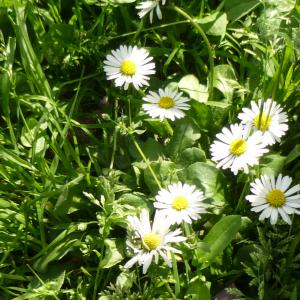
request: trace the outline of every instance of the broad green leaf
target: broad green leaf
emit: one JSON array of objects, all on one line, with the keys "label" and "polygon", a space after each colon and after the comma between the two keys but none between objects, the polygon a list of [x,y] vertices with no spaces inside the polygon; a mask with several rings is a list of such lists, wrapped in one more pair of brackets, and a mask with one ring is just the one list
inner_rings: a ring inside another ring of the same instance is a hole
[{"label": "broad green leaf", "polygon": [[208,94],[207,87],[204,85],[200,84],[198,79],[195,75],[190,74],[183,77],[182,77],[178,84],[179,89],[180,89],[185,92],[188,93],[191,98],[200,102],[206,103],[208,99]]},{"label": "broad green leaf", "polygon": [[122,239],[105,239],[104,243],[106,247],[104,259],[101,261],[100,266],[102,268],[110,268],[123,260],[125,256],[124,251],[124,240]]},{"label": "broad green leaf", "polygon": [[242,1],[238,0],[226,0],[225,3],[225,10],[227,14],[227,16],[230,22],[234,22],[238,20],[244,16],[248,14],[258,6],[261,2],[260,0],[246,0]]},{"label": "broad green leaf", "polygon": [[35,167],[28,162],[24,160],[14,153],[13,151],[6,149],[1,145],[0,146],[0,153],[1,159],[8,162],[13,165],[17,165],[24,168],[32,170],[36,170]]},{"label": "broad green leaf", "polygon": [[[176,165],[174,162],[168,161],[161,160],[157,161],[151,162],[151,166],[154,172],[161,184],[163,183],[167,185],[175,181],[177,181],[176,169]],[[144,172],[144,179],[146,184],[150,190],[151,192],[156,194],[159,188],[151,173],[147,167]]]},{"label": "broad green leaf", "polygon": [[123,194],[117,201],[119,204],[126,205],[126,204],[135,207],[146,208],[148,207],[148,203],[145,197],[141,196],[131,193],[125,193],[127,194]]},{"label": "broad green leaf", "polygon": [[171,138],[166,150],[169,155],[174,158],[178,157],[182,152],[184,150],[193,146],[196,141],[200,139],[201,136],[199,130],[189,122],[185,120],[182,120],[177,123],[175,128],[173,137]]},{"label": "broad green leaf", "polygon": [[296,159],[300,156],[300,144],[296,145],[288,155],[286,158],[286,164],[288,164],[295,160]]},{"label": "broad green leaf", "polygon": [[164,149],[163,145],[159,143],[159,142],[152,138],[148,138],[144,144],[142,146],[143,151],[146,157],[150,160],[156,160],[163,156],[164,154]]},{"label": "broad green leaf", "polygon": [[210,292],[206,284],[197,277],[198,278],[195,278],[191,279],[188,285],[188,289],[186,295],[187,297],[188,295],[188,299],[195,300],[209,300],[211,299]]},{"label": "broad green leaf", "polygon": [[205,162],[206,158],[205,156],[205,152],[201,149],[196,147],[190,147],[192,148],[188,148],[183,151],[180,156],[180,162],[185,165],[187,166],[197,162]]},{"label": "broad green leaf", "polygon": [[205,252],[201,249],[198,250],[197,255],[199,261],[203,263],[205,267],[211,263],[217,256],[221,255],[223,251],[230,243],[235,237],[240,228],[241,224],[241,217],[238,215],[230,215],[224,217],[212,227],[208,234],[204,237],[203,242],[207,243],[210,247],[210,252]]},{"label": "broad green leaf", "polygon": [[[47,287],[48,290],[57,291],[61,289],[65,278],[66,272],[62,267],[64,266],[53,266],[47,270],[47,273],[41,274],[39,275],[40,277]],[[32,281],[30,282],[29,287],[31,289],[37,289],[41,287],[42,287],[42,285],[38,278],[34,277]]]},{"label": "broad green leaf", "polygon": [[260,161],[261,168],[261,172],[262,174],[271,175],[275,175],[275,176],[279,174],[285,166],[286,164],[286,157],[282,156],[278,154],[270,154],[262,157]]},{"label": "broad green leaf", "polygon": [[217,12],[201,19],[197,20],[201,25],[207,34],[217,36],[224,36],[226,32],[226,29],[228,22],[226,13]]},{"label": "broad green leaf", "polygon": [[228,65],[219,65],[214,68],[214,84],[213,82],[214,87],[220,90],[223,94],[227,101],[231,101],[233,96],[234,89],[239,88],[239,85],[236,79],[235,72],[232,66]]},{"label": "broad green leaf", "polygon": [[48,264],[52,262],[52,261],[59,260],[63,257],[69,252],[73,250],[73,248],[80,246],[81,242],[78,238],[74,239],[73,239],[69,237],[59,243],[55,248],[52,249],[42,257],[37,260],[34,264],[35,269],[36,269],[40,272],[44,272],[47,270]]},{"label": "broad green leaf", "polygon": [[211,201],[217,206],[221,206],[224,201],[224,196],[225,180],[224,176],[220,170],[206,163],[202,162],[196,162],[183,170],[179,172],[179,178],[184,182],[188,182],[198,187],[199,189],[204,191],[206,198],[210,198]]},{"label": "broad green leaf", "polygon": [[[165,119],[162,123],[159,119],[145,119],[144,122],[149,125],[148,127],[148,131],[152,132],[152,131],[156,134],[160,135],[161,136],[172,136],[173,134],[173,130],[168,121],[166,120]],[[150,129],[149,127],[150,125]]]}]

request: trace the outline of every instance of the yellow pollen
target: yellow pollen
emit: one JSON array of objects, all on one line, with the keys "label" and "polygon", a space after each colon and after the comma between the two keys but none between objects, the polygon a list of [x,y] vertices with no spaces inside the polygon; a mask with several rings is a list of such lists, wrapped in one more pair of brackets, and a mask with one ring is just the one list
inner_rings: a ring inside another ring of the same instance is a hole
[{"label": "yellow pollen", "polygon": [[231,154],[238,156],[239,156],[244,153],[247,149],[247,144],[245,140],[241,139],[235,139],[230,145],[230,150]]},{"label": "yellow pollen", "polygon": [[151,250],[153,250],[157,248],[157,247],[160,243],[161,239],[159,235],[154,233],[150,233],[143,236],[143,240],[147,247]]},{"label": "yellow pollen", "polygon": [[270,126],[271,120],[271,116],[268,115],[264,113],[260,114],[258,114],[254,119],[254,124],[257,129],[263,132],[265,132]]},{"label": "yellow pollen", "polygon": [[269,204],[274,207],[279,207],[283,206],[286,200],[285,195],[282,191],[278,189],[275,189],[271,191],[266,195],[266,199]]},{"label": "yellow pollen", "polygon": [[136,65],[133,61],[129,59],[126,59],[121,63],[120,70],[123,75],[131,76],[135,74],[136,72]]},{"label": "yellow pollen", "polygon": [[159,105],[161,108],[165,108],[166,109],[174,107],[174,100],[170,97],[166,96],[162,96],[164,97],[161,97],[159,101]]},{"label": "yellow pollen", "polygon": [[175,210],[180,211],[186,209],[188,206],[188,201],[186,197],[182,196],[179,196],[175,197],[172,203],[172,208],[177,209]]}]

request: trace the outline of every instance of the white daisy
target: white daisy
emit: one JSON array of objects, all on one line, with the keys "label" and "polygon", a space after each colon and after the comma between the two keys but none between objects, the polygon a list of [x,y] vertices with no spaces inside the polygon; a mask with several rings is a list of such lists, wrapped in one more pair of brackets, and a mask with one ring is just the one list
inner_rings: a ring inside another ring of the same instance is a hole
[{"label": "white daisy", "polygon": [[149,75],[154,74],[155,72],[155,65],[152,61],[153,57],[149,56],[149,54],[146,50],[142,48],[140,49],[135,46],[126,46],[122,45],[118,50],[112,50],[111,54],[108,54],[104,63],[105,64],[104,68],[108,80],[114,80],[117,87],[124,85],[124,89],[127,90],[130,83],[134,85],[135,89],[139,89],[142,85],[148,85]]},{"label": "white daisy", "polygon": [[171,251],[175,253],[181,253],[180,251],[170,246],[169,243],[178,243],[186,240],[186,238],[180,235],[182,230],[178,229],[174,231],[169,231],[170,223],[166,221],[166,220],[160,212],[156,212],[152,226],[151,226],[149,218],[149,212],[145,209],[143,209],[139,218],[135,216],[130,216],[127,218],[133,232],[131,239],[127,243],[135,255],[125,264],[125,268],[131,268],[136,262],[139,266],[143,265],[143,273],[146,273],[153,259],[157,265],[160,255],[168,266],[172,266],[170,259],[168,257],[167,252]]},{"label": "white daisy", "polygon": [[283,176],[280,173],[277,179],[273,176],[268,176],[264,175],[257,179],[251,183],[251,189],[252,195],[246,196],[246,200],[250,202],[253,207],[251,210],[260,213],[259,220],[262,220],[266,218],[270,218],[271,224],[276,224],[278,217],[278,212],[286,223],[291,224],[291,220],[288,214],[294,214],[292,213],[300,214],[300,211],[296,208],[300,208],[300,194],[297,193],[300,191],[300,185],[298,184],[290,188],[289,188],[292,182],[292,178],[288,176],[281,177]]},{"label": "white daisy", "polygon": [[271,99],[267,99],[265,102],[260,99],[257,104],[255,101],[250,101],[251,109],[247,108],[243,108],[241,113],[238,116],[242,123],[248,125],[262,133],[264,142],[267,145],[272,145],[276,142],[280,142],[281,138],[285,134],[288,129],[288,125],[286,124],[288,121],[287,114],[283,110],[281,106]]},{"label": "white daisy", "polygon": [[179,182],[168,186],[167,189],[161,189],[156,197],[156,202],[154,203],[154,207],[160,210],[167,217],[171,224],[179,224],[184,221],[189,223],[200,218],[200,214],[206,211],[203,204],[204,197],[203,192],[199,191],[195,186],[192,186]]},{"label": "white daisy", "polygon": [[152,23],[153,19],[153,12],[155,8],[156,10],[157,17],[161,20],[162,19],[162,15],[159,4],[160,4],[161,1],[163,6],[164,4],[165,6],[166,0],[161,0],[163,1],[157,0],[149,0],[139,3],[136,7],[136,9],[140,10],[138,13],[139,17],[142,18],[147,14],[150,12],[150,23]]},{"label": "white daisy", "polygon": [[185,113],[181,110],[188,110],[191,106],[187,103],[189,99],[185,97],[182,97],[182,92],[178,92],[168,88],[163,89],[158,89],[158,93],[150,91],[148,95],[142,98],[145,101],[149,103],[142,105],[143,109],[153,118],[159,117],[160,121],[163,121],[164,118],[170,119],[173,121],[177,118],[179,119],[185,116]]},{"label": "white daisy", "polygon": [[230,168],[232,172],[236,175],[240,169],[247,173],[249,172],[249,166],[253,166],[258,164],[258,158],[268,151],[262,141],[262,137],[260,131],[254,132],[251,136],[249,128],[245,127],[241,124],[231,124],[229,129],[225,127],[222,129],[222,133],[217,134],[216,136],[218,140],[214,141],[210,148],[212,155],[212,160],[219,163],[216,164],[218,168],[220,167],[224,169]]}]

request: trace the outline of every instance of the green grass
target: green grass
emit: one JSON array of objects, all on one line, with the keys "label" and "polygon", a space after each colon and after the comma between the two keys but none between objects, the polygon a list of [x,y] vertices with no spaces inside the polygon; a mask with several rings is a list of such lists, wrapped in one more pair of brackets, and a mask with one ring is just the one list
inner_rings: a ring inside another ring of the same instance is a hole
[{"label": "green grass", "polygon": [[[0,2],[0,289],[0,299],[198,299],[203,300],[212,299],[221,290],[228,287],[234,299],[297,300],[300,287],[299,249],[300,245],[300,219],[294,214],[291,227],[282,221],[273,226],[268,220],[261,222],[245,200],[251,182],[261,174],[283,174],[292,177],[294,185],[300,182],[299,70],[300,38],[300,4],[294,0],[200,1],[168,0],[165,6],[161,6],[163,18],[149,23],[149,14],[139,20],[133,1],[81,0],[72,1],[9,0]],[[154,213],[153,202],[159,189],[177,181],[193,184],[206,195],[207,213],[190,225],[183,225],[182,230],[189,240],[177,246],[183,253],[178,256],[171,253],[172,269],[161,261],[158,265],[152,264],[147,273],[143,275],[140,266],[125,270],[124,266],[131,256],[125,244],[129,237],[127,216],[138,215],[143,207]],[[237,114],[254,99],[275,99],[288,115],[289,132],[264,155],[248,175],[241,172],[236,176],[228,170],[219,170],[211,160],[210,146],[223,127],[238,122]],[[121,45],[135,45],[146,48],[154,58],[157,73],[150,78],[150,87],[139,90],[117,88],[107,79],[103,68],[106,55]],[[148,92],[168,85],[179,88],[190,99],[191,108],[182,120],[161,122],[146,115],[141,108],[143,98]]]}]

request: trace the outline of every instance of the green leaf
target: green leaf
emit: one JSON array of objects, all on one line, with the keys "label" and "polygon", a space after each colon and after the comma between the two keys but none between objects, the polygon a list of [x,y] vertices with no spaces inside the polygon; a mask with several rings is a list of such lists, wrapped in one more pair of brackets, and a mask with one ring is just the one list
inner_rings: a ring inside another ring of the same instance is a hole
[{"label": "green leaf", "polygon": [[197,162],[182,170],[179,174],[180,179],[184,182],[188,182],[197,186],[200,190],[204,190],[206,198],[211,198],[211,201],[213,201],[214,205],[221,206],[224,202],[224,189],[226,185],[224,176],[220,170],[206,163],[202,162]]},{"label": "green leaf", "polygon": [[[176,169],[176,165],[174,162],[168,161],[161,160],[157,161],[151,162],[151,166],[159,181],[164,184],[167,185],[175,181],[177,181]],[[146,184],[152,193],[157,193],[157,192],[159,188],[151,173],[147,167],[144,172],[144,179]]]},{"label": "green leaf", "polygon": [[260,0],[246,0],[242,1],[238,0],[226,0],[225,3],[225,10],[227,14],[228,19],[232,22],[234,22],[238,20],[244,16],[248,14],[258,6],[261,2]]},{"label": "green leaf", "polygon": [[214,225],[202,241],[206,243],[210,246],[210,252],[205,252],[201,249],[198,250],[197,254],[199,261],[203,263],[205,267],[211,263],[217,256],[221,255],[223,251],[230,243],[235,237],[240,228],[241,224],[241,217],[238,215],[230,215],[224,217],[218,222]]},{"label": "green leaf", "polygon": [[137,1],[135,0],[110,0],[111,3],[119,4],[132,3]]},{"label": "green leaf", "polygon": [[169,155],[174,158],[178,157],[182,151],[194,145],[194,144],[201,136],[198,129],[189,122],[185,120],[180,120],[177,124],[174,131],[174,134],[169,143],[166,150]]},{"label": "green leaf", "polygon": [[188,287],[187,293],[188,299],[199,300],[209,300],[211,299],[210,292],[208,288],[204,282],[200,280],[198,276],[197,277],[196,279],[194,278],[190,280]]},{"label": "green leaf", "polygon": [[59,244],[53,249],[35,262],[34,267],[40,272],[45,272],[47,269],[49,263],[56,260],[60,260],[63,257],[69,252],[73,250],[73,248],[80,246],[81,242],[78,238],[74,239],[68,237]]},{"label": "green leaf", "polygon": [[[65,278],[66,272],[61,266],[53,266],[47,270],[47,273],[41,274],[39,275],[42,280],[45,284],[45,287],[47,284],[47,287],[50,291],[50,286],[52,291],[59,291],[61,288],[63,284]],[[37,289],[41,287],[42,285],[38,278],[34,277],[32,281],[30,282],[29,287],[31,289]]]},{"label": "green leaf", "polygon": [[300,145],[298,144],[297,144],[288,155],[286,158],[286,164],[288,164],[295,160],[296,159],[300,156]]},{"label": "green leaf", "polygon": [[297,300],[298,299],[297,294],[297,286],[294,286],[293,290],[291,294],[290,300]]},{"label": "green leaf", "polygon": [[148,138],[142,147],[144,153],[146,157],[150,160],[156,160],[163,156],[164,154],[164,149],[163,145],[159,143],[159,142],[152,138]]},{"label": "green leaf", "polygon": [[188,148],[183,151],[180,156],[180,161],[182,164],[187,166],[192,164],[196,162],[205,162],[206,158],[205,157],[205,153],[202,149],[195,147],[190,147],[192,148]]},{"label": "green leaf", "polygon": [[195,75],[190,74],[181,78],[181,79],[178,84],[179,89],[180,89],[185,92],[188,93],[191,98],[200,102],[205,103],[208,101],[208,94],[207,87],[204,85],[200,84],[198,79]]},{"label": "green leaf", "polygon": [[110,268],[123,260],[125,256],[124,251],[124,241],[125,240],[117,238],[119,239],[105,239],[104,243],[106,247],[104,259],[101,261],[100,266],[102,268]]},{"label": "green leaf", "polygon": [[134,207],[145,208],[149,207],[148,206],[148,202],[145,197],[133,194],[134,193],[128,193],[124,194],[117,200],[119,204],[126,205],[126,204]]},{"label": "green leaf", "polygon": [[236,78],[235,72],[232,66],[228,65],[219,65],[214,68],[214,81],[213,86],[218,89],[222,92],[227,101],[231,101],[233,96],[234,89],[239,88],[239,85],[236,79]]},{"label": "green leaf", "polygon": [[260,163],[262,167],[261,168],[261,173],[264,174],[269,175],[273,175],[275,176],[279,174],[285,166],[286,164],[286,157],[282,156],[278,154],[268,154],[270,155],[266,155],[261,159]]},{"label": "green leaf", "polygon": [[196,21],[201,24],[201,25],[207,34],[217,36],[224,36],[226,32],[226,29],[228,22],[226,13],[217,12],[198,20]]}]

